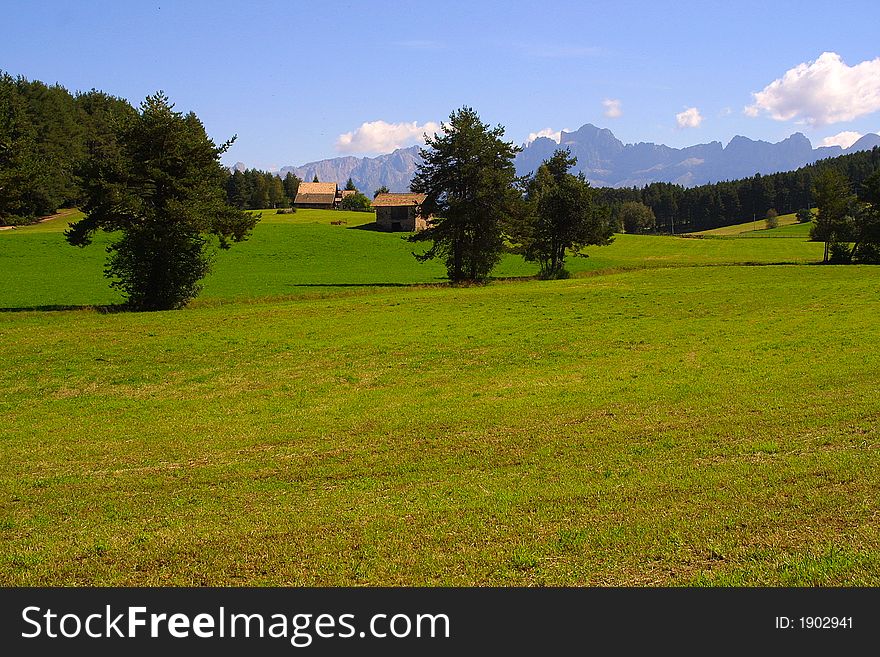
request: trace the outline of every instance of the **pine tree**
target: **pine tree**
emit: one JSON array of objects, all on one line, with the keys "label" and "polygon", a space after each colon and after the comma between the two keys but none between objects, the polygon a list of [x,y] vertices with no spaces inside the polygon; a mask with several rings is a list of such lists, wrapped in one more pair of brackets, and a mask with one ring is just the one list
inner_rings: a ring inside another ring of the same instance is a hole
[{"label": "pine tree", "polygon": [[226,173],[218,160],[233,141],[217,147],[210,139],[196,115],[176,112],[166,96],[160,92],[144,100],[139,111],[116,129],[120,152],[116,158],[94,157],[89,159],[82,172],[85,197],[84,218],[72,225],[65,235],[70,244],[81,247],[89,244],[94,233],[100,230],[120,234],[109,248],[111,254],[104,273],[112,280],[111,285],[123,291],[132,310],[155,310],[181,307],[199,293],[199,282],[210,269],[209,235],[216,235],[221,248],[228,248],[230,241],[244,240],[259,218],[227,205],[224,184]]},{"label": "pine tree", "polygon": [[[567,250],[578,250],[590,244],[605,245],[610,243],[613,232],[613,223],[607,208],[594,204],[593,191],[582,175],[574,176],[568,171],[578,162],[567,150],[557,150],[526,183],[526,211],[521,215],[522,219],[510,222],[510,238],[519,245],[516,250],[523,254],[525,260],[539,263],[542,278],[558,278],[565,275],[564,263]],[[649,212],[650,208],[637,204]],[[624,207],[635,204],[625,202]]]},{"label": "pine tree", "polygon": [[509,142],[501,141],[505,129],[500,125],[494,128],[482,123],[474,109],[464,107],[452,113],[441,134],[427,139],[426,148],[420,150],[422,159],[411,184],[412,191],[427,195],[421,207],[422,215],[435,217],[427,229],[414,234],[409,239],[414,242],[431,241],[431,246],[424,254],[415,256],[421,261],[441,257],[446,265],[448,277],[453,281],[481,281],[486,279],[500,258],[504,243],[502,229],[503,221],[516,210],[521,194],[513,187],[516,180],[513,158],[520,149]]},{"label": "pine tree", "polygon": [[247,209],[249,206],[249,202],[251,194],[251,188],[248,179],[243,172],[239,170],[235,170],[228,179],[227,184],[227,202],[232,205],[240,209]]},{"label": "pine tree", "polygon": [[270,202],[269,198],[268,185],[265,174],[257,170],[252,170],[252,184],[253,184],[249,206],[250,209],[261,209],[269,207]]},{"label": "pine tree", "polygon": [[39,158],[36,148],[36,133],[29,118],[24,98],[19,94],[14,79],[4,73],[0,78],[0,225],[13,224],[29,219],[44,209],[44,201],[40,198],[42,185],[49,184],[46,167],[39,167]]},{"label": "pine tree", "polygon": [[854,243],[851,250],[851,260],[858,263],[871,264],[880,264],[880,169],[868,177],[859,190],[859,203],[853,219],[853,239]]},{"label": "pine tree", "polygon": [[[810,232],[811,239],[825,243],[823,262],[828,262],[835,244],[849,241],[848,224],[852,216],[855,197],[850,188],[849,180],[837,170],[832,168],[825,168],[815,177],[813,192],[817,209],[817,215]],[[840,254],[842,249],[834,249]]]}]

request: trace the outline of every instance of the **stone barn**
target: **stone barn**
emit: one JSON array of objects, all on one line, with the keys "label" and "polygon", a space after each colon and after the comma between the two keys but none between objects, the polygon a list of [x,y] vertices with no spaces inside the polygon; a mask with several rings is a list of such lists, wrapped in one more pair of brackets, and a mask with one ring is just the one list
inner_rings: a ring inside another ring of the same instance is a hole
[{"label": "stone barn", "polygon": [[421,216],[421,205],[427,197],[423,194],[411,193],[381,193],[373,200],[372,205],[376,212],[376,222],[380,229],[391,231],[407,231],[411,232],[423,230],[427,227],[428,218]]},{"label": "stone barn", "polygon": [[341,197],[336,183],[313,183],[301,182],[298,189],[294,203],[294,207],[299,208],[324,209],[333,209],[337,208]]}]

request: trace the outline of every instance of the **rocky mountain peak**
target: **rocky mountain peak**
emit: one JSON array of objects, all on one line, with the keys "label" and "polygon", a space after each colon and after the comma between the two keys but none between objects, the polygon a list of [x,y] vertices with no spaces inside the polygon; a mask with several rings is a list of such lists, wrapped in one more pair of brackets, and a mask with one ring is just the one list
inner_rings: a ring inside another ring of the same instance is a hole
[{"label": "rocky mountain peak", "polygon": [[[680,148],[646,142],[623,144],[610,130],[587,123],[574,132],[561,132],[559,144],[551,138],[541,137],[526,145],[516,158],[516,166],[519,176],[534,172],[558,147],[568,148],[577,159],[576,170],[582,172],[595,186],[641,186],[654,182],[669,182],[690,186],[796,169],[820,159],[880,146],[880,135],[866,134],[848,149],[842,149],[838,146],[814,148],[804,133],[796,132],[776,144],[737,135],[725,146],[717,141]],[[279,173],[283,177],[289,170],[304,180],[311,180],[316,174],[321,181],[336,182],[342,186],[350,176],[359,190],[369,195],[383,184],[393,192],[408,192],[410,182],[420,161],[418,145],[371,158],[343,157],[312,162],[296,167],[283,167]]]}]

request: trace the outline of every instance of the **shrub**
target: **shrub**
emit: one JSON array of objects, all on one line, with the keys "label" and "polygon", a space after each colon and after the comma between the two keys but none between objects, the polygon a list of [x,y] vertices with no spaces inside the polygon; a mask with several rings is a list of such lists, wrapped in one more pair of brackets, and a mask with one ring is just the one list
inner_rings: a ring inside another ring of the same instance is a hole
[{"label": "shrub", "polygon": [[371,211],[371,201],[364,195],[358,192],[354,194],[349,195],[342,199],[340,206],[342,210],[360,211],[364,212]]},{"label": "shrub", "polygon": [[833,264],[847,264],[851,262],[852,257],[849,244],[844,242],[832,242],[830,245],[830,257],[829,262]]},{"label": "shrub", "polygon": [[853,261],[860,264],[880,264],[880,245],[870,242],[859,244],[852,258]]},{"label": "shrub", "polygon": [[543,270],[538,274],[538,278],[545,280],[562,280],[570,278],[571,274],[566,268],[562,268],[555,271]]}]

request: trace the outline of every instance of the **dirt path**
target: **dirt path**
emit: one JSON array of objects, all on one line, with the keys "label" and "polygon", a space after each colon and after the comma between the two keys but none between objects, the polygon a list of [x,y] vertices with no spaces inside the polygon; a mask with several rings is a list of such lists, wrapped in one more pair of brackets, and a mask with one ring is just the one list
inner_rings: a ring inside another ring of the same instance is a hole
[{"label": "dirt path", "polygon": [[[69,216],[76,212],[76,209],[64,209],[58,213],[40,218],[40,219],[32,224],[27,225],[34,225]],[[0,230],[11,230],[20,227],[18,226],[0,226]]]}]

